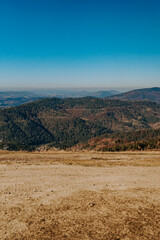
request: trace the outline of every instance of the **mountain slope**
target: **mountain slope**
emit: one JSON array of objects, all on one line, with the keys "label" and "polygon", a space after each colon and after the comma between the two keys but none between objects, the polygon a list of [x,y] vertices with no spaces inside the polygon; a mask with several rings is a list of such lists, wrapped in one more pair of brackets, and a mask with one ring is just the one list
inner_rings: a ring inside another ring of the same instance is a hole
[{"label": "mountain slope", "polygon": [[160,88],[156,87],[155,88],[151,88],[141,89],[134,90],[124,93],[112,96],[109,97],[113,99],[128,100],[147,100],[154,101],[160,103]]},{"label": "mountain slope", "polygon": [[7,109],[0,110],[0,139],[3,146],[7,144],[15,146],[23,147],[27,149],[34,146],[38,146],[44,144],[50,144],[56,147],[63,148],[70,147],[78,143],[85,142],[94,137],[112,134],[119,132],[124,132],[135,131],[143,129],[155,129],[160,123],[160,105],[154,102],[142,101],[136,102],[94,98],[90,97],[85,98],[67,99],[60,99],[54,98],[38,100],[38,101]]},{"label": "mountain slope", "polygon": [[85,143],[81,143],[76,145],[72,147],[72,150],[81,150],[83,149],[101,151],[114,151],[135,150],[155,149],[160,149],[160,128],[158,129],[144,129],[136,131],[124,132],[117,132],[110,134],[92,138],[90,139]]}]

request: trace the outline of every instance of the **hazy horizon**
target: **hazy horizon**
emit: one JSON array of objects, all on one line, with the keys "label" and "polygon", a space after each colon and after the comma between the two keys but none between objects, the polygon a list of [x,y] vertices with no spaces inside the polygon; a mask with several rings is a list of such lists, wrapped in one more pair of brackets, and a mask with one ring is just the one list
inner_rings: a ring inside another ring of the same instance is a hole
[{"label": "hazy horizon", "polygon": [[[0,92],[7,92],[11,91],[16,92],[30,92],[41,93],[39,92],[47,93],[52,92],[59,93],[76,92],[74,93],[83,92],[93,92],[110,91],[117,91],[119,93],[130,92],[128,91],[143,89],[151,89],[149,88],[130,88],[123,88],[119,87],[119,88],[114,87],[108,88],[95,88],[97,87],[91,88],[87,88],[83,87],[79,88],[65,88],[61,87],[49,88],[31,88],[11,87],[7,87],[5,88],[0,88]],[[157,86],[154,86],[150,88],[157,88]]]}]

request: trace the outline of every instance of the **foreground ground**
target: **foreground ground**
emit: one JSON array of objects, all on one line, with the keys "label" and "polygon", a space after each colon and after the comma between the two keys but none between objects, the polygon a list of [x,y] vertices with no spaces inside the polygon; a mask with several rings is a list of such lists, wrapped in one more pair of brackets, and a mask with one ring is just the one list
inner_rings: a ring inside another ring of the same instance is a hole
[{"label": "foreground ground", "polygon": [[63,239],[72,240],[85,240],[89,239],[100,240],[137,240],[141,239],[160,240],[160,152],[130,153],[69,153],[65,152],[33,153],[18,153],[0,152],[0,240],[59,240]]}]

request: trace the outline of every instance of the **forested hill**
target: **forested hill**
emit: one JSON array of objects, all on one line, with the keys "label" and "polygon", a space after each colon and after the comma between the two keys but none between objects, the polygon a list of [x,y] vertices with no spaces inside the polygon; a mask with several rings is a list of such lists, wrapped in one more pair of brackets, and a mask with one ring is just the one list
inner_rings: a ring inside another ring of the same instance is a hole
[{"label": "forested hill", "polygon": [[119,94],[109,97],[110,98],[114,99],[127,100],[147,100],[154,101],[160,103],[160,89],[159,87],[155,87],[153,88],[139,89],[130,91],[125,93]]},{"label": "forested hill", "polygon": [[35,102],[29,103],[16,107],[0,110],[0,139],[2,147],[7,146],[14,149],[29,149],[44,144],[49,144],[56,147],[61,148],[71,147],[78,143],[83,143],[92,138],[101,136],[114,134],[117,132],[124,132],[135,131],[143,129],[157,129],[160,125],[160,106],[158,103],[146,101],[124,101],[108,99],[101,99],[89,97],[79,98],[74,99],[72,98],[64,99],[50,98],[39,100]]}]

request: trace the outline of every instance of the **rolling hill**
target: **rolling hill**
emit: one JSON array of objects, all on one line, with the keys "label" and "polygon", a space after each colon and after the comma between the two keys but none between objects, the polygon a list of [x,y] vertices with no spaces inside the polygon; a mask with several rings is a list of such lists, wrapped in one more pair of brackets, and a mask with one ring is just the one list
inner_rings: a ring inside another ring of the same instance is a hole
[{"label": "rolling hill", "polygon": [[70,97],[75,98],[90,96],[99,98],[103,98],[109,96],[114,95],[118,93],[119,92],[114,90],[102,91],[85,91],[63,90],[51,89],[49,90],[32,90],[31,92],[25,91],[1,91],[0,94],[0,109],[16,106],[18,106],[25,103],[32,102],[33,102],[39,99],[50,97],[63,98],[61,99]]},{"label": "rolling hill", "polygon": [[85,143],[90,139],[101,136],[110,137],[117,133],[125,133],[139,131],[143,129],[157,129],[160,125],[160,106],[158,103],[146,101],[124,101],[108,99],[102,99],[90,97],[83,98],[74,98],[76,99],[69,98],[65,99],[51,98],[42,99],[35,102],[29,103],[16,107],[0,110],[0,135],[1,147],[6,147],[10,149],[31,149],[41,145],[48,144],[55,147],[64,149],[80,143]]},{"label": "rolling hill", "polygon": [[159,87],[155,87],[153,88],[139,89],[130,91],[125,93],[119,94],[113,95],[115,96],[111,96],[109,97],[113,99],[128,100],[143,100],[154,101],[160,103],[160,89]]}]

